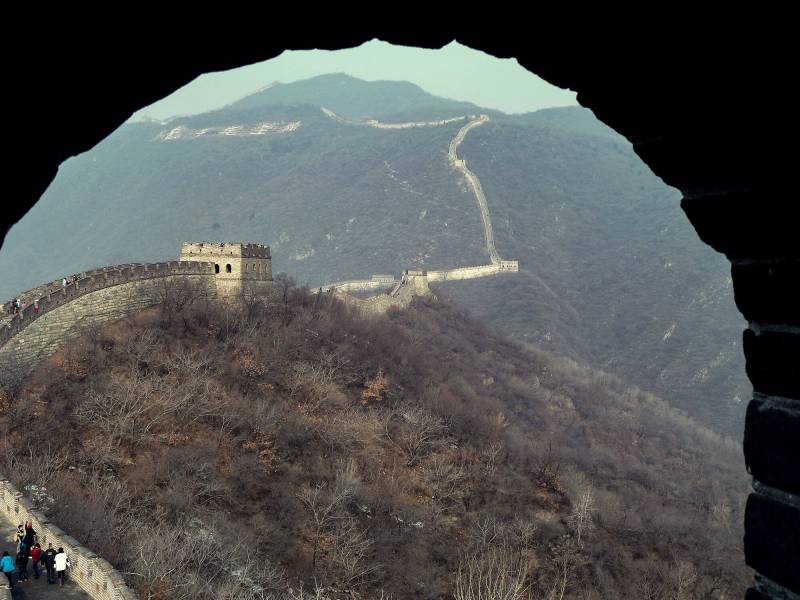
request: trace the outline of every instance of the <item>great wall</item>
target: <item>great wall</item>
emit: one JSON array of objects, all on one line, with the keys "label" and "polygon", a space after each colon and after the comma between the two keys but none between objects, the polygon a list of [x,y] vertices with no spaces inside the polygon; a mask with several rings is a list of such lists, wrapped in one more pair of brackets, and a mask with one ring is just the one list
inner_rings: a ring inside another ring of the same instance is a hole
[{"label": "great wall", "polygon": [[[478,178],[467,166],[465,160],[458,158],[457,149],[471,129],[490,121],[488,115],[471,115],[434,121],[399,123],[383,123],[373,119],[360,121],[340,117],[330,109],[322,107],[323,113],[333,120],[343,124],[384,129],[404,129],[441,126],[460,121],[467,121],[451,141],[448,148],[448,160],[451,167],[461,172],[476,198],[483,225],[485,245],[490,264],[461,267],[432,271],[425,270],[405,271],[399,281],[382,275],[373,275],[370,279],[345,281],[326,284],[320,287],[320,291],[335,293],[347,302],[370,312],[382,309],[388,301],[379,302],[374,298],[360,299],[351,295],[355,292],[369,292],[390,287],[389,297],[406,298],[399,293],[399,287],[413,277],[413,289],[427,292],[429,282],[438,282],[464,280],[491,276],[503,273],[519,272],[518,260],[503,260],[496,249],[494,240],[491,216],[485,194]],[[398,300],[397,304],[404,305],[406,301]]]},{"label": "great wall", "polygon": [[145,264],[132,264],[104,267],[84,272],[69,282],[56,280],[19,295],[20,303],[27,305],[16,313],[6,314],[0,321],[0,365],[6,377],[21,373],[30,365],[52,354],[65,342],[80,335],[94,326],[117,320],[172,297],[189,294],[194,297],[225,297],[239,295],[263,295],[270,291],[272,279],[270,248],[259,244],[229,244],[184,243],[179,261]]},{"label": "great wall", "polygon": [[[97,325],[116,320],[159,303],[189,285],[192,295],[205,297],[266,294],[272,279],[270,247],[257,244],[221,243],[217,244],[187,242],[183,245],[179,261],[146,264],[136,263],[98,268],[81,273],[67,284],[60,280],[44,284],[20,294],[17,299],[28,306],[17,313],[0,317],[0,367],[7,373],[20,372],[20,365],[30,365],[52,354],[66,341]],[[327,108],[321,108],[331,119],[351,125],[393,129],[440,126],[467,119],[448,146],[448,161],[452,168],[461,172],[475,196],[483,224],[485,245],[490,264],[459,267],[432,271],[417,269],[405,270],[399,279],[386,275],[374,275],[369,279],[337,282],[321,286],[318,291],[334,295],[367,314],[381,314],[391,307],[406,307],[414,296],[430,294],[428,283],[465,280],[518,271],[518,262],[501,259],[494,242],[491,217],[487,201],[479,180],[458,157],[458,148],[470,130],[488,122],[488,115],[468,116],[436,121],[386,124],[375,120],[353,121],[341,118]],[[176,128],[164,132],[158,139],[167,140],[196,137],[207,133],[222,135],[260,135],[281,128],[261,126],[248,129],[238,126],[210,128],[197,132]],[[353,294],[375,292],[386,291],[363,299]]]},{"label": "great wall", "polygon": [[[17,295],[22,309],[0,315],[0,368],[7,379],[19,376],[37,362],[51,355],[66,342],[97,326],[118,320],[169,299],[191,298],[226,299],[251,296],[266,297],[272,291],[272,272],[270,247],[259,244],[187,242],[182,245],[179,260],[155,263],[133,263],[97,268],[41,285]],[[490,211],[479,180],[458,157],[457,150],[469,131],[489,120],[487,115],[408,123],[382,123],[376,120],[356,121],[341,118],[324,107],[325,114],[339,123],[386,129],[403,129],[441,126],[460,121],[467,121],[449,144],[448,159],[451,167],[461,172],[475,196],[482,219],[486,250],[491,264],[460,267],[433,271],[407,268],[397,280],[392,275],[373,275],[370,279],[342,281],[321,286],[317,292],[337,297],[368,315],[385,313],[389,308],[408,306],[414,297],[430,294],[429,283],[471,279],[518,271],[518,261],[501,260],[495,246]],[[41,542],[64,547],[72,563],[70,578],[91,598],[98,600],[131,600],[137,597],[110,563],[97,556],[53,524],[7,480],[0,475],[0,517],[9,522],[32,520]],[[245,136],[292,132],[300,126],[300,122],[285,123],[262,123],[252,127],[232,126],[192,130],[182,126],[159,134],[159,140],[193,139],[203,136]],[[0,600],[11,597],[10,590],[0,588]],[[353,294],[380,292],[362,299]]]},{"label": "great wall", "polygon": [[[54,524],[29,500],[4,477],[0,474],[0,524],[5,523],[15,524],[31,521],[39,542],[45,549],[49,543],[55,548],[63,547],[71,563],[68,573],[69,580],[75,583],[85,592],[86,596],[95,600],[137,600],[137,594],[125,584],[124,577],[109,562],[98,556]],[[11,590],[0,587],[0,600],[12,599]],[[30,590],[24,597],[39,597]],[[58,597],[52,589],[46,597]]]}]

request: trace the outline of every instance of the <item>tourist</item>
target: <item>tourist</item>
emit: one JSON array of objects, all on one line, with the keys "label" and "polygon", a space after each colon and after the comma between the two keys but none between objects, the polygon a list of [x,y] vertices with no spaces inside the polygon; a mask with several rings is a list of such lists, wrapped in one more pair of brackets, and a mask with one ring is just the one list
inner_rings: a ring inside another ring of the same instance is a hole
[{"label": "tourist", "polygon": [[66,278],[62,278],[62,289],[65,289],[67,285],[67,280]]},{"label": "tourist", "polygon": [[18,581],[27,581],[27,565],[29,558],[28,550],[25,544],[22,544],[16,558],[16,562],[18,570]]},{"label": "tourist", "polygon": [[72,566],[62,547],[59,547],[57,554],[55,556],[55,569],[60,586],[63,585],[66,577],[66,569]]},{"label": "tourist", "polygon": [[21,524],[19,524],[17,530],[15,533],[15,541],[17,544],[17,549],[19,549],[20,544],[24,542],[25,534],[24,526]]},{"label": "tourist", "polygon": [[42,558],[47,572],[48,580],[49,584],[55,583],[55,558],[57,554],[56,550],[52,548],[52,543],[50,543]]},{"label": "tourist", "polygon": [[36,533],[33,527],[32,521],[27,521],[25,524],[24,544],[30,549],[35,542]]},{"label": "tourist", "polygon": [[38,300],[37,299],[34,303],[33,310],[34,316],[38,316],[40,312],[40,308],[38,304]]},{"label": "tourist", "polygon": [[4,551],[3,554],[2,559],[0,559],[0,567],[8,579],[9,583],[9,587],[13,588],[13,582],[14,562],[8,551]]},{"label": "tourist", "polygon": [[30,558],[32,562],[32,565],[35,579],[39,579],[40,577],[39,563],[42,558],[42,552],[41,547],[39,543],[35,543],[30,552]]}]

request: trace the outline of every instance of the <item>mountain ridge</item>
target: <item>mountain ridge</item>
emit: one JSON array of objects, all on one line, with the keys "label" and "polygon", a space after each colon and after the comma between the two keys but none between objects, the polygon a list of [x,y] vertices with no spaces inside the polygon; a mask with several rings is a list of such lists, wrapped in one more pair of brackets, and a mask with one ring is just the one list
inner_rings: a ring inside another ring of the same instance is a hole
[{"label": "mountain ridge", "polygon": [[[127,124],[89,152],[64,163],[56,180],[26,218],[11,230],[0,256],[0,289],[5,297],[68,273],[106,264],[170,259],[182,241],[194,239],[247,239],[272,245],[275,267],[312,286],[413,267],[433,269],[487,263],[480,213],[469,187],[448,162],[447,147],[461,125],[389,130],[335,121],[309,102],[289,106],[276,104],[223,109],[166,124]],[[521,274],[450,285],[443,293],[522,340],[534,341],[550,351],[611,369],[731,434],[740,431],[743,408],[737,401],[749,393],[739,344],[741,319],[733,304],[725,259],[699,241],[678,205],[679,192],[664,185],[637,157],[628,142],[595,120],[588,110],[568,106],[521,115],[497,115],[468,135],[458,153],[481,180],[491,211],[500,255],[520,260]],[[439,118],[430,108],[397,109],[414,105],[417,94],[399,104],[386,104],[384,91],[362,100],[400,118]],[[300,121],[296,130],[258,135],[220,134],[221,129],[241,126],[248,132],[261,121]],[[158,139],[176,125],[216,131],[190,139]],[[692,334],[699,330],[712,332],[704,338]],[[698,405],[695,397],[715,399]]]}]

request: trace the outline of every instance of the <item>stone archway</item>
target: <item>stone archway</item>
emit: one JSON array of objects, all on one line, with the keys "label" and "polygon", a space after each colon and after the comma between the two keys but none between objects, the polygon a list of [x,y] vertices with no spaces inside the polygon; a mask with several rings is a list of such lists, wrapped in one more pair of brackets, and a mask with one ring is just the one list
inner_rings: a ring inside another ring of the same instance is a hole
[{"label": "stone archway", "polygon": [[[577,90],[579,102],[631,141],[636,152],[656,174],[683,192],[682,206],[701,239],[731,259],[736,303],[750,325],[743,335],[748,374],[754,386],[754,399],[749,403],[744,440],[745,462],[755,484],[746,506],[745,561],[761,574],[748,598],[770,597],[781,586],[800,593],[800,419],[800,380],[795,373],[800,355],[800,298],[794,288],[800,279],[800,246],[788,191],[789,158],[780,149],[791,116],[780,110],[772,87],[789,73],[789,31],[750,13],[739,22],[697,21],[695,16],[670,23],[581,27],[534,29],[528,22],[511,31],[505,23],[501,35],[487,35],[483,18],[465,28],[449,19],[429,22],[423,34],[419,23],[402,33],[401,26],[329,26],[324,29],[272,27],[268,34],[244,36],[234,27],[226,34],[220,26],[211,34],[206,25],[173,27],[137,23],[108,35],[93,25],[68,28],[39,22],[34,42],[45,63],[28,58],[14,63],[10,78],[26,98],[9,127],[17,148],[9,172],[30,174],[17,180],[18,192],[3,218],[3,234],[40,196],[65,158],[90,149],[138,109],[164,96],[204,72],[231,68],[271,58],[286,49],[351,47],[377,37],[392,43],[437,48],[454,40],[502,58],[516,57],[523,66],[557,85]],[[760,28],[770,35],[766,43],[749,42]],[[110,54],[119,59],[111,71],[104,64]],[[229,15],[231,22],[238,22],[242,15]],[[279,15],[266,20],[279,24]],[[49,67],[44,78],[40,65]]]}]

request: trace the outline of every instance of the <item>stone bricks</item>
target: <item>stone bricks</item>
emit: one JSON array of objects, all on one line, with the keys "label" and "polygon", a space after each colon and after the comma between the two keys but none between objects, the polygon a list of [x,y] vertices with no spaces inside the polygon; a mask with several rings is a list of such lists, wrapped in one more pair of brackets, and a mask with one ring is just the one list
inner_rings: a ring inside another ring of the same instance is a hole
[{"label": "stone bricks", "polygon": [[785,406],[786,402],[782,403],[764,398],[755,398],[748,404],[745,428],[744,445],[745,460],[749,472],[758,480],[767,485],[800,495],[800,401],[796,410]]},{"label": "stone bricks", "polygon": [[192,285],[198,294],[215,295],[213,265],[197,263],[176,263],[165,264],[165,269],[135,273],[131,268],[124,273],[110,276],[108,286],[82,294],[68,288],[69,293],[61,292],[57,293],[70,301],[61,302],[37,318],[26,322],[24,328],[15,330],[15,334],[6,341],[0,340],[0,361],[10,369],[23,366],[50,355],[64,342],[77,336],[90,325],[106,323],[159,303],[165,296],[185,285]]},{"label": "stone bricks", "polygon": [[734,294],[737,306],[747,320],[773,324],[800,325],[800,259],[775,262],[759,262],[748,264],[732,264],[732,271]]},{"label": "stone bricks", "polygon": [[788,332],[772,331],[762,331],[758,334],[751,329],[745,329],[743,336],[743,344],[746,361],[746,370],[756,392],[800,400],[800,335]]},{"label": "stone bricks", "polygon": [[[111,565],[57,527],[46,520],[41,512],[32,508],[32,503],[21,495],[11,483],[0,475],[0,513],[13,523],[31,520],[41,542],[45,546],[51,542],[55,548],[64,547],[73,565],[68,576],[94,600],[133,600],[138,597],[125,583],[121,574]],[[12,597],[4,594],[5,590],[0,589],[0,600]]]},{"label": "stone bricks", "polygon": [[246,244],[235,242],[214,243],[202,242],[184,242],[181,249],[180,258],[185,265],[197,262],[214,264],[214,276],[218,296],[262,296],[270,292],[272,279],[271,252],[268,246],[257,244]]},{"label": "stone bricks", "polygon": [[776,583],[783,586],[796,593],[800,593],[800,570],[797,563],[797,558],[800,554],[800,508],[786,504],[758,493],[753,493],[748,498],[745,514],[745,533],[744,540],[746,563]]}]

